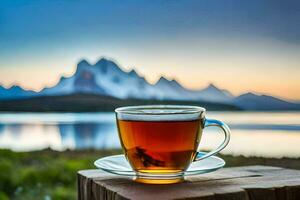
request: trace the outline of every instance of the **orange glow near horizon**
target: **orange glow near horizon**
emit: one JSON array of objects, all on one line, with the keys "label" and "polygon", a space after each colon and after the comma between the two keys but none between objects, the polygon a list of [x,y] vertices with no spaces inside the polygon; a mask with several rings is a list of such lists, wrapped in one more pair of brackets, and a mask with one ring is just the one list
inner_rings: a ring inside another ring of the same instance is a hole
[{"label": "orange glow near horizon", "polygon": [[[239,95],[248,92],[271,95],[291,100],[300,100],[300,83],[298,73],[293,73],[289,74],[287,79],[287,74],[279,73],[262,74],[258,75],[255,73],[248,73],[246,76],[242,74],[239,75],[231,72],[220,72],[221,76],[216,76],[215,71],[206,71],[200,69],[191,71],[191,72],[182,73],[181,70],[175,71],[172,70],[170,74],[164,73],[160,73],[155,70],[147,70],[147,71],[136,69],[141,76],[147,75],[146,79],[147,79],[149,83],[153,84],[158,80],[160,76],[164,76],[169,79],[175,79],[186,88],[195,90],[204,88],[210,83],[214,84],[219,88],[228,90],[235,95]],[[37,91],[39,91],[45,87],[50,87],[55,85],[59,80],[61,75],[59,71],[55,70],[45,70],[41,69],[27,70],[22,70],[22,71],[11,68],[3,70],[0,76],[1,78],[1,82],[6,88],[14,84],[20,85],[26,89]],[[75,66],[62,73],[67,77],[72,76],[75,70]],[[12,75],[17,82],[10,83]],[[125,68],[126,72],[131,68]],[[2,76],[3,73],[6,76]],[[213,76],[213,79],[209,78]]]},{"label": "orange glow near horizon", "polygon": [[[62,49],[59,56],[55,55],[48,57],[35,58],[33,63],[30,57],[22,57],[22,55],[17,55],[18,61],[9,60],[9,63],[0,63],[0,83],[7,87],[14,84],[18,84],[27,89],[38,91],[45,87],[54,86],[59,80],[61,75],[70,76],[76,71],[76,65],[83,55],[88,55],[87,60],[92,64],[96,63],[100,55],[105,55],[106,58],[114,60],[123,70],[128,71],[134,68],[140,76],[144,76],[152,84],[156,82],[162,75],[169,79],[176,79],[185,87],[191,89],[201,89],[212,83],[221,89],[225,89],[236,95],[248,92],[271,95],[291,100],[300,100],[300,79],[299,81],[300,70],[299,65],[300,61],[299,52],[300,48],[296,45],[292,45],[276,41],[270,41],[264,38],[260,40],[250,41],[240,41],[236,38],[231,41],[226,39],[216,40],[211,40],[204,38],[199,41],[179,41],[178,39],[160,44],[162,48],[157,48],[155,44],[147,44],[142,52],[141,47],[137,44],[133,44],[130,51],[127,51],[127,47],[117,48],[113,48],[108,51],[101,50],[101,48],[91,46],[88,50],[83,48],[73,48],[68,51]],[[17,62],[22,59],[22,64]],[[177,49],[178,44],[181,48]]]}]

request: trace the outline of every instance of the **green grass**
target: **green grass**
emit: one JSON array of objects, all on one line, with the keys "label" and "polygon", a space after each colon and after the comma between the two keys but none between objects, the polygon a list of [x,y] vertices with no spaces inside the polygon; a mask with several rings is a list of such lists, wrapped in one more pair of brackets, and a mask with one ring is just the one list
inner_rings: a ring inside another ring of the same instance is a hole
[{"label": "green grass", "polygon": [[[12,199],[21,200],[43,199],[47,200],[54,199],[62,200],[67,199],[76,199],[77,192],[76,185],[76,174],[78,170],[87,169],[94,169],[93,163],[97,158],[109,155],[117,154],[121,153],[121,150],[106,150],[96,151],[92,150],[76,151],[69,151],[59,152],[48,150],[21,153],[13,152],[9,150],[0,150],[0,200]],[[300,159],[292,159],[288,158],[278,159],[263,158],[253,157],[249,158],[241,156],[236,157],[225,155],[220,155],[226,162],[227,167],[233,166],[252,165],[267,165],[280,166],[289,168],[300,169]]]},{"label": "green grass", "polygon": [[17,153],[7,150],[0,150],[0,200],[5,199],[29,200],[34,199],[76,199],[76,172],[81,169],[87,169],[94,168],[93,161],[97,158],[108,155],[116,154],[121,152],[120,150],[100,151],[72,151],[58,152],[47,150],[35,152]]}]

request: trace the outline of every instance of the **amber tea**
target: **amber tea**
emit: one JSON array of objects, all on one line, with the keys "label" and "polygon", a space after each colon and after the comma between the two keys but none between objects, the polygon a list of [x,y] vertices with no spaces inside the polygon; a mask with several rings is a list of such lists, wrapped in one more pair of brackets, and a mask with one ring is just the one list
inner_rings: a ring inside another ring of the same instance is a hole
[{"label": "amber tea", "polygon": [[170,121],[145,121],[123,120],[118,120],[118,124],[120,139],[126,155],[131,165],[136,171],[140,172],[163,173],[168,173],[179,172],[185,170],[193,160],[196,154],[202,132],[201,119],[195,119],[197,120],[183,121],[178,121],[174,120]]}]

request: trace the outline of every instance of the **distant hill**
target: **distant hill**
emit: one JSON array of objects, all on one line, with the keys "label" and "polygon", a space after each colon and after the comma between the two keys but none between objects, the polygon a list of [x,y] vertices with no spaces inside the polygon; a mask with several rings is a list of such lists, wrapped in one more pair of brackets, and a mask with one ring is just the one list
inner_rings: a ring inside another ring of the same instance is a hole
[{"label": "distant hill", "polygon": [[3,99],[19,99],[31,97],[36,95],[37,93],[33,91],[27,90],[25,90],[21,87],[16,85],[9,88],[5,88],[0,85],[0,100]]},{"label": "distant hill", "polygon": [[33,112],[84,112],[107,111],[112,111],[116,108],[122,106],[136,105],[163,104],[170,104],[174,105],[183,104],[191,105],[202,106],[210,110],[242,110],[239,107],[231,105],[220,103],[205,102],[165,100],[166,101],[158,100],[129,99],[120,99],[113,97],[94,94],[70,94],[72,95],[58,96],[45,96],[35,97],[28,99],[8,100],[0,101],[0,111]]},{"label": "distant hill", "polygon": [[[127,72],[123,70],[113,61],[103,58],[93,65],[84,60],[80,61],[77,65],[75,72],[71,77],[61,77],[58,83],[54,87],[46,88],[39,92],[28,91],[18,86],[13,86],[9,88],[0,87],[0,101],[7,101],[14,102],[18,100],[33,98],[32,101],[38,97],[43,97],[56,96],[57,99],[59,95],[63,99],[67,96],[71,96],[79,93],[84,97],[84,93],[88,98],[91,95],[110,97],[128,102],[132,99],[138,99],[142,102],[151,102],[156,101],[164,103],[170,101],[181,102],[180,104],[187,102],[209,102],[213,104],[225,105],[229,105],[247,110],[300,110],[300,104],[285,101],[274,97],[263,95],[257,95],[250,93],[235,97],[229,91],[219,88],[212,84],[210,84],[205,88],[197,90],[193,90],[185,88],[177,80],[169,80],[163,76],[154,84],[148,83],[144,77],[140,75],[134,70]],[[82,96],[81,100],[86,100]],[[23,103],[27,101],[19,101]]]},{"label": "distant hill", "polygon": [[293,103],[282,100],[271,96],[263,95],[258,95],[251,93],[247,93],[236,97],[233,101],[234,105],[240,106],[241,107],[247,110],[296,110],[300,110],[300,104]]}]

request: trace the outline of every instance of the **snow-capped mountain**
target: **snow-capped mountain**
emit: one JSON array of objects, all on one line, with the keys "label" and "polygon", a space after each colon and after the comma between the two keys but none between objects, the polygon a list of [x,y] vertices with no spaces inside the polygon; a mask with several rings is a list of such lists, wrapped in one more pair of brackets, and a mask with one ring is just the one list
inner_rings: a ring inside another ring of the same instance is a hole
[{"label": "snow-capped mountain", "polygon": [[42,91],[43,95],[69,94],[76,93],[91,93],[104,95],[111,96],[124,99],[127,98],[144,98],[142,99],[152,98],[153,91],[150,85],[144,78],[140,76],[133,70],[129,72],[126,72],[119,68],[117,64],[112,61],[103,58],[94,65],[92,65],[85,60],[83,60],[78,63],[76,71],[74,75],[68,78],[63,78],[59,81],[57,85],[51,88],[47,88]]},{"label": "snow-capped mountain", "polygon": [[140,75],[134,70],[127,72],[123,70],[114,62],[107,59],[103,58],[93,65],[84,60],[80,61],[77,65],[75,73],[69,77],[62,77],[54,87],[45,88],[40,92],[27,91],[18,86],[14,86],[7,89],[1,86],[0,87],[0,99],[17,99],[38,96],[56,96],[80,93],[96,94],[110,96],[122,99],[134,98],[139,99],[177,100],[200,101],[231,104],[247,110],[261,110],[284,109],[300,109],[299,104],[289,102],[269,96],[263,95],[257,95],[249,93],[236,97],[232,95],[229,91],[220,89],[211,83],[205,89],[195,90],[187,89],[174,79],[170,80],[162,76],[155,84],[151,84],[146,81],[144,77]]},{"label": "snow-capped mountain", "polygon": [[207,87],[201,90],[197,91],[196,99],[202,99],[209,102],[217,102],[230,103],[235,98],[231,93],[226,90],[222,90],[218,88],[214,85],[213,84],[209,84]]},{"label": "snow-capped mountain", "polygon": [[92,65],[85,60],[83,60],[78,63],[76,71],[74,75],[68,78],[63,77],[55,87],[44,89],[40,94],[47,95],[57,95],[77,93],[92,93],[111,96],[123,99],[130,98],[146,99],[175,100],[197,100],[219,102],[228,102],[233,99],[233,96],[223,91],[212,85],[210,85],[206,88],[202,90],[189,90],[180,85],[176,80],[169,80],[164,77],[162,77],[153,85],[147,82],[144,77],[137,74],[136,71],[132,70],[128,72],[123,71],[115,62],[103,58],[93,65]]}]

